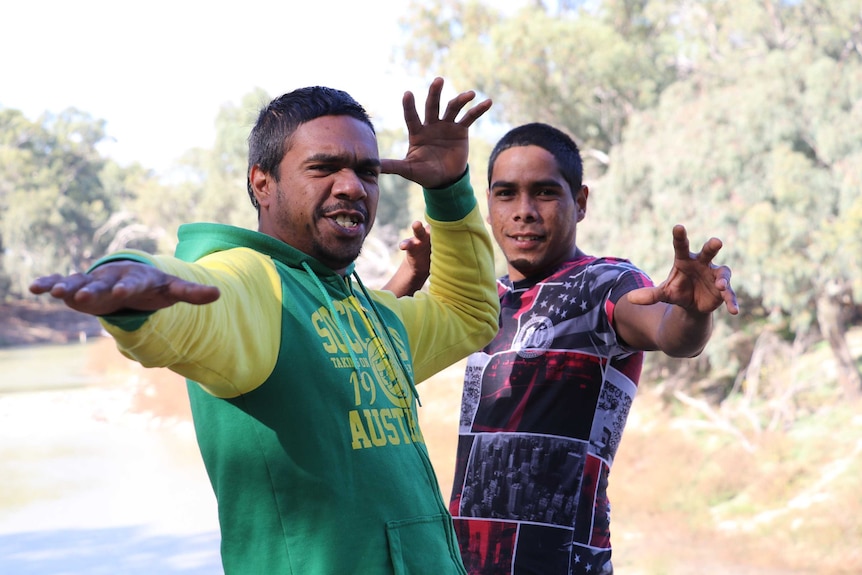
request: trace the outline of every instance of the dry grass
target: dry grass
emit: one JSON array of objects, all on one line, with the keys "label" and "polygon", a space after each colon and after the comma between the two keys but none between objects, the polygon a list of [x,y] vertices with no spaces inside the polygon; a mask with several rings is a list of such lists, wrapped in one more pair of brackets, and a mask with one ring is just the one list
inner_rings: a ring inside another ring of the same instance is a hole
[{"label": "dry grass", "polygon": [[862,556],[858,543],[862,538],[862,498],[858,486],[862,463],[862,418],[852,414],[861,406],[840,405],[789,431],[764,434],[756,439],[753,453],[744,449],[728,434],[714,430],[695,430],[677,425],[681,418],[695,417],[685,413],[670,418],[658,397],[648,392],[639,397],[611,477],[611,499],[615,507],[615,564],[638,569],[637,573],[674,575],[688,573],[692,560],[709,567],[700,573],[782,573],[815,574],[862,573]]}]

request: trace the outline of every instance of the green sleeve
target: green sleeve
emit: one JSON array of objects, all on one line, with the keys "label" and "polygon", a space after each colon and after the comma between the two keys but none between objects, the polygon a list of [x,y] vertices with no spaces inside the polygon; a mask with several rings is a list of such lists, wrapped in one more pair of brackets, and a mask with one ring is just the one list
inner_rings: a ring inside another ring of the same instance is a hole
[{"label": "green sleeve", "polygon": [[429,217],[435,220],[443,222],[451,222],[462,220],[477,204],[470,181],[469,167],[462,177],[452,185],[446,188],[438,189],[423,189],[426,206],[426,211]]}]

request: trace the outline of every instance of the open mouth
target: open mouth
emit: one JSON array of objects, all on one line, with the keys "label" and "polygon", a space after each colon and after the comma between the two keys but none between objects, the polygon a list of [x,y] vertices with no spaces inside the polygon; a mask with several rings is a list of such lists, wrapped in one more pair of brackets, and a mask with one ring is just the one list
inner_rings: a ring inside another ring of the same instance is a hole
[{"label": "open mouth", "polygon": [[348,215],[338,214],[334,219],[337,224],[342,227],[349,229],[355,228],[359,226],[361,222],[361,218],[356,215]]},{"label": "open mouth", "polygon": [[362,210],[333,210],[323,216],[332,222],[340,233],[351,236],[364,234],[365,229],[366,217]]}]

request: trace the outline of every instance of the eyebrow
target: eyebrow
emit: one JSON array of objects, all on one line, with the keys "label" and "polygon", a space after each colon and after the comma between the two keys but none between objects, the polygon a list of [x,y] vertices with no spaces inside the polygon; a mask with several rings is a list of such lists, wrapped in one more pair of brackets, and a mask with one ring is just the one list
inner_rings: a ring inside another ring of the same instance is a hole
[{"label": "eyebrow", "polygon": [[[339,164],[350,165],[354,162],[354,156],[347,154],[338,154],[316,153],[306,158],[305,164],[316,163]],[[366,158],[357,161],[356,164],[361,167],[381,167],[381,161],[376,158]]]},{"label": "eyebrow", "polygon": [[[530,182],[530,188],[543,187],[563,188],[562,184],[557,179],[544,179],[546,180],[541,180]],[[498,180],[491,183],[491,189],[502,187],[515,187],[516,183],[511,181],[503,180]]]}]

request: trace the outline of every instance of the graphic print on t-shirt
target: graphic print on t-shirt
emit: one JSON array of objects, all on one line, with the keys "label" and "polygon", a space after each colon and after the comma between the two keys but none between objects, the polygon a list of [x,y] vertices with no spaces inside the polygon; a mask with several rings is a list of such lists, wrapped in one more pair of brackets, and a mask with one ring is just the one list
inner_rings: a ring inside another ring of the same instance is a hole
[{"label": "graphic print on t-shirt", "polygon": [[625,261],[583,258],[565,264],[556,274],[535,285],[512,285],[501,279],[501,318],[499,335],[484,350],[469,357],[465,374],[455,478],[450,508],[469,573],[598,573],[610,568],[609,506],[606,495],[607,479],[637,387],[643,354],[624,348],[617,340],[611,324],[614,303],[627,291],[650,284],[648,277]]}]

